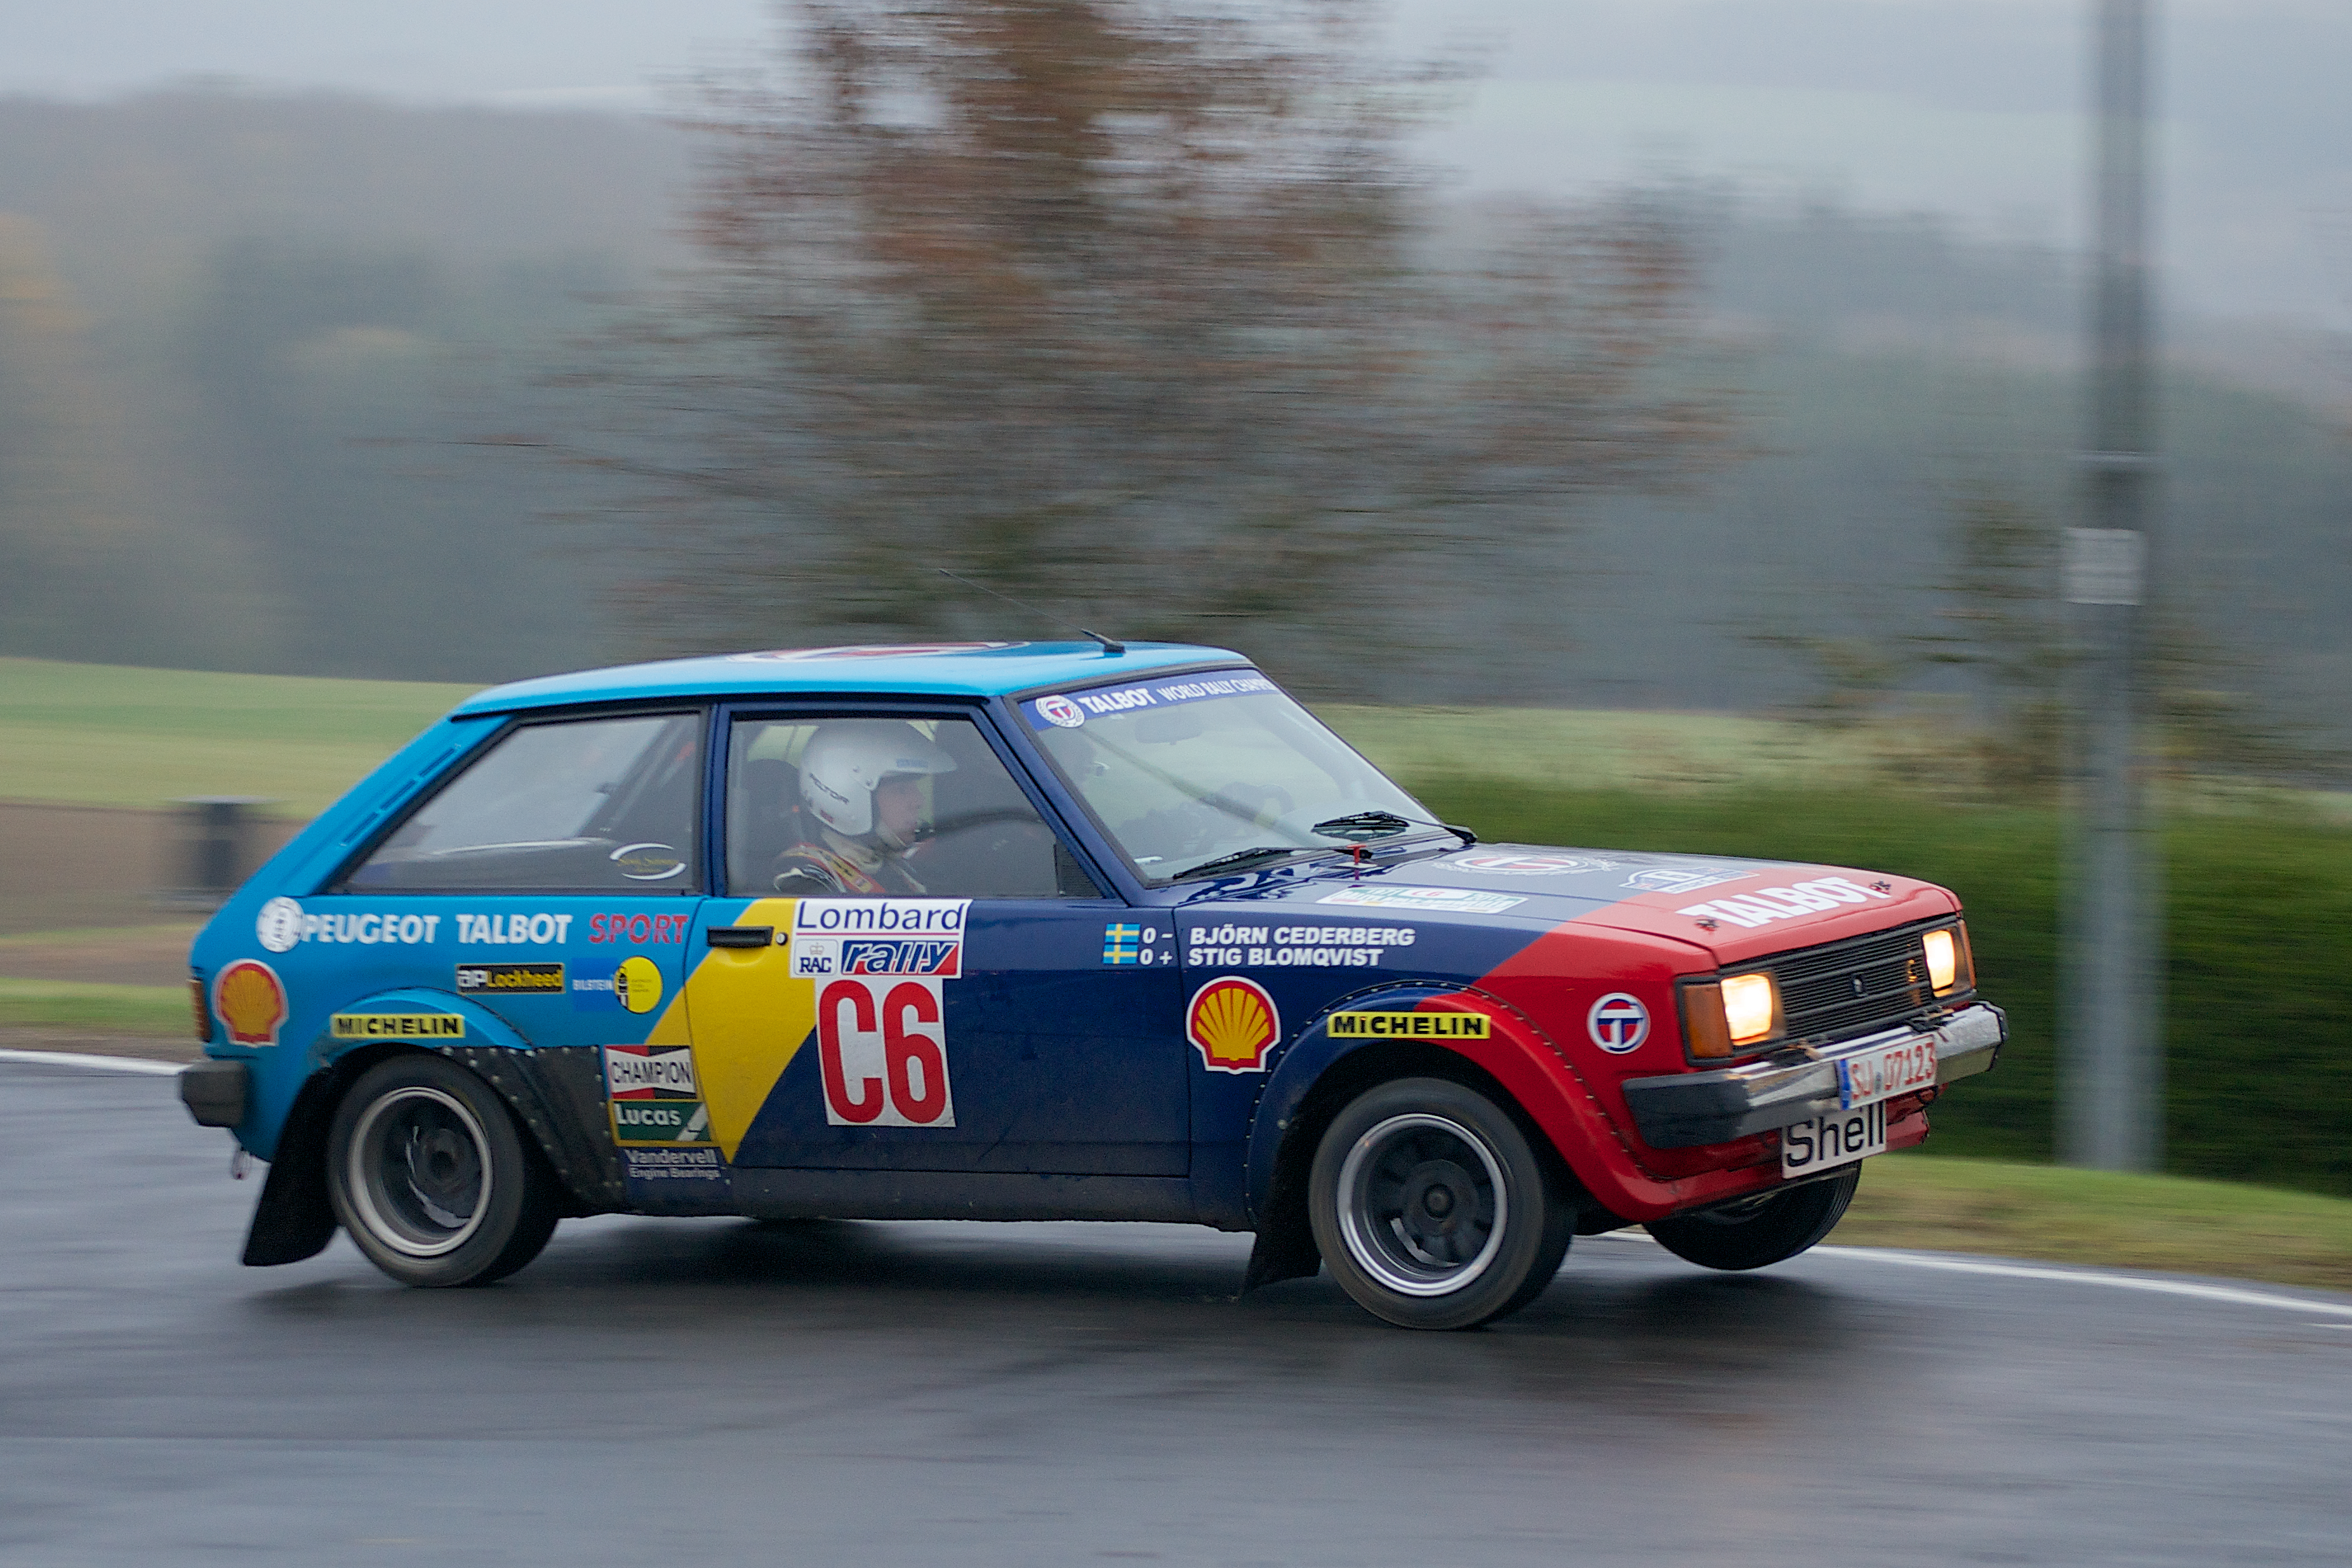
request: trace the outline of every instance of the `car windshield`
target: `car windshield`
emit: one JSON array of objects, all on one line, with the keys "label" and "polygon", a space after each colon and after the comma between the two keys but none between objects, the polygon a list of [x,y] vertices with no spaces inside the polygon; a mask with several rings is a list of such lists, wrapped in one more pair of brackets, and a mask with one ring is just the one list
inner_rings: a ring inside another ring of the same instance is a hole
[{"label": "car windshield", "polygon": [[1400,842],[1437,831],[1429,812],[1269,680],[1254,671],[1218,671],[1055,694],[1023,701],[1020,709],[1058,770],[1142,877],[1159,882],[1227,861],[1238,871],[1277,863],[1297,849],[1347,849],[1353,842]]}]

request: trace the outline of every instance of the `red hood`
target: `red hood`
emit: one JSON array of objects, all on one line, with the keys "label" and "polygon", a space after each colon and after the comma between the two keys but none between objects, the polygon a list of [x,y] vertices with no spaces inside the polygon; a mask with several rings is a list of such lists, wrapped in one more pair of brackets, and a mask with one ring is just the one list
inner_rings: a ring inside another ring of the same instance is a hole
[{"label": "red hood", "polygon": [[1772,864],[1738,879],[1684,893],[1640,892],[1577,917],[1573,922],[1676,939],[1706,947],[1720,965],[1738,964],[1763,956],[1960,911],[1959,900],[1940,886],[1907,878],[1837,867]]}]

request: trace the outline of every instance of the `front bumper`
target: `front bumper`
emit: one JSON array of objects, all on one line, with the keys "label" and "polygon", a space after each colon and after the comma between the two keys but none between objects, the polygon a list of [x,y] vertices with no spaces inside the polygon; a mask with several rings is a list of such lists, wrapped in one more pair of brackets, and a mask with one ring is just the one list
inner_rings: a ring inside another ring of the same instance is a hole
[{"label": "front bumper", "polygon": [[249,1073],[246,1063],[237,1060],[206,1059],[187,1067],[178,1075],[181,1096],[196,1124],[211,1127],[236,1128],[243,1122],[246,1115]]},{"label": "front bumper", "polygon": [[1929,1030],[1906,1025],[1827,1047],[1806,1047],[1733,1068],[1627,1080],[1622,1087],[1642,1139],[1652,1148],[1667,1149],[1722,1143],[1840,1111],[1837,1060],[1926,1033],[1935,1039],[1938,1086],[1990,1069],[2008,1035],[2005,1014],[1988,1003],[1965,1006]]}]

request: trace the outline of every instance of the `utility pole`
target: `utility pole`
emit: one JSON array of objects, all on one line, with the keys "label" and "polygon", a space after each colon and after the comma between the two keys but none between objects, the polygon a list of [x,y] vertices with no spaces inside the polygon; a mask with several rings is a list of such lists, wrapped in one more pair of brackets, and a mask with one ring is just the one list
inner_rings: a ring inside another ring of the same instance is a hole
[{"label": "utility pole", "polygon": [[2149,505],[2156,472],[2150,363],[2148,89],[2151,34],[2148,0],[2096,0],[2095,247],[2087,447],[2079,457],[2083,490],[2082,525],[2066,531],[2063,573],[2075,640],[2072,810],[2061,1071],[2061,1155],[2067,1163],[2112,1170],[2154,1170],[2160,1164],[2162,1116],[2161,877],[2145,797],[2141,735],[2147,709],[2144,654],[2150,576]]}]

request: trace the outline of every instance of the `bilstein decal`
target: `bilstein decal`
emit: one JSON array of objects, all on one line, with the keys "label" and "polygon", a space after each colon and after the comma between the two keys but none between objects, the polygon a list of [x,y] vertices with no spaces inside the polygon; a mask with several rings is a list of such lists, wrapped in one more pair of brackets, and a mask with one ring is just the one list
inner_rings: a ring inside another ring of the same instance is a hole
[{"label": "bilstein decal", "polygon": [[465,1018],[446,1013],[368,1013],[333,1015],[330,1022],[332,1037],[341,1040],[401,1039],[454,1039],[466,1037]]},{"label": "bilstein decal", "polygon": [[1338,1012],[1329,1016],[1327,1032],[1334,1038],[1485,1039],[1490,1037],[1491,1021],[1486,1015],[1464,1012],[1410,1012],[1364,1010]]}]

